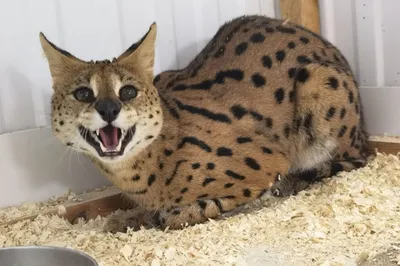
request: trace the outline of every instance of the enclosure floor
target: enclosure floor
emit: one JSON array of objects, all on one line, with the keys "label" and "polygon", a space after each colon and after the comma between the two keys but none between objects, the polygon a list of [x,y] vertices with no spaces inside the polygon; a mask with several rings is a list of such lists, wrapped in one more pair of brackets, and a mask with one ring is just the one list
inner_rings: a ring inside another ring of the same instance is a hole
[{"label": "enclosure floor", "polygon": [[[336,177],[315,185],[308,190],[287,199],[278,199],[267,196],[261,201],[245,208],[242,213],[177,231],[145,230],[114,235],[102,232],[102,227],[107,218],[101,218],[72,225],[56,216],[38,216],[34,221],[22,221],[12,225],[0,226],[0,247],[19,245],[50,245],[70,247],[83,251],[94,257],[102,266],[147,265],[272,265],[347,265],[397,265],[399,248],[394,245],[400,238],[400,156],[378,154],[366,167],[349,173],[341,173]],[[8,212],[12,218],[16,212],[26,211],[26,205],[0,210],[0,216],[7,217]],[[43,208],[44,203],[29,205]],[[376,262],[372,257],[378,254]]]}]

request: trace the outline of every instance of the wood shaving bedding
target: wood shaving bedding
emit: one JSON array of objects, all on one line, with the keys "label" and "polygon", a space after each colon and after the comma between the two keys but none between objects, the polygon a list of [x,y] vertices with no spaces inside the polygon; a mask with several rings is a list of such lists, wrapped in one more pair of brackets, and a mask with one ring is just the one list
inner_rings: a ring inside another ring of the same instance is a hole
[{"label": "wood shaving bedding", "polygon": [[45,201],[41,202],[25,202],[18,206],[13,206],[2,208],[0,208],[0,225],[8,222],[14,220],[23,219],[26,217],[35,216],[41,213],[53,212],[54,214],[62,212],[66,205],[79,202],[84,200],[88,198],[95,197],[95,195],[107,190],[108,191],[115,190],[115,187],[105,186],[104,187],[98,188],[93,191],[85,191],[81,194],[77,195],[71,191],[69,191],[63,195],[53,197]]},{"label": "wood shaving bedding", "polygon": [[[388,259],[396,265],[399,256],[395,251],[399,249],[395,244],[400,238],[400,156],[378,154],[366,167],[347,173],[341,173],[337,176],[315,185],[310,189],[287,199],[277,199],[269,196],[247,208],[244,212],[233,216],[227,215],[223,219],[198,225],[177,231],[142,230],[137,232],[119,233],[115,235],[102,232],[102,228],[107,218],[100,218],[72,225],[57,216],[39,216],[32,221],[23,221],[10,225],[0,226],[0,247],[20,245],[45,245],[70,247],[87,253],[95,258],[101,266],[150,265],[255,265],[357,265],[357,262],[364,263],[368,258],[387,250],[392,250],[392,256]],[[0,210],[1,215],[5,217],[10,208]],[[375,263],[362,265],[379,265]]]}]

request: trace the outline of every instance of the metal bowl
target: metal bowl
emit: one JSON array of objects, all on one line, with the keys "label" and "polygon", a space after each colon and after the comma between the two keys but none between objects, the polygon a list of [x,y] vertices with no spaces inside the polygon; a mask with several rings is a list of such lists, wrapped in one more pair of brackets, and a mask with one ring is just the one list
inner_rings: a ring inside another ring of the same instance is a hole
[{"label": "metal bowl", "polygon": [[0,265],[3,266],[76,266],[98,266],[97,262],[89,256],[81,252],[72,249],[56,247],[36,246],[21,246],[23,247],[18,247],[0,248]]}]

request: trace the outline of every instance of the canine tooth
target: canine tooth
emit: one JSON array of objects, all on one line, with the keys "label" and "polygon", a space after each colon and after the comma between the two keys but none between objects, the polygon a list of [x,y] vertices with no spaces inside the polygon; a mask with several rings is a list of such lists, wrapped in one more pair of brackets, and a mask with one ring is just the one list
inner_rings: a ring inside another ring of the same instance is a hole
[{"label": "canine tooth", "polygon": [[99,129],[96,130],[96,135],[99,135]]}]

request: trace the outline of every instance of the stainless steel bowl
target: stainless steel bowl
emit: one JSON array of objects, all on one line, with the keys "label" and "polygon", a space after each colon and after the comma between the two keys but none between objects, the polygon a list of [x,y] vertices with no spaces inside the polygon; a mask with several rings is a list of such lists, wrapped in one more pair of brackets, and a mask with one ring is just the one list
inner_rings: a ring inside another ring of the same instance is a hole
[{"label": "stainless steel bowl", "polygon": [[81,252],[72,249],[56,247],[36,246],[21,246],[23,247],[18,247],[0,248],[0,265],[3,266],[98,266],[97,262],[89,256]]}]

